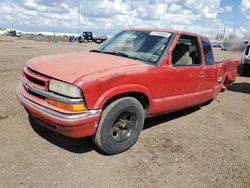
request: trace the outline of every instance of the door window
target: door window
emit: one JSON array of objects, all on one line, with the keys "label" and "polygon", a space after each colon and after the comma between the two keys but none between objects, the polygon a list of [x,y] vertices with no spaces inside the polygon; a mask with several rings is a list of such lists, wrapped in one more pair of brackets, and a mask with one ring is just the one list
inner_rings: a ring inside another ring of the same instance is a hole
[{"label": "door window", "polygon": [[185,66],[200,65],[202,64],[200,50],[197,37],[185,35],[182,35],[178,41],[172,53],[172,64],[175,66]]}]

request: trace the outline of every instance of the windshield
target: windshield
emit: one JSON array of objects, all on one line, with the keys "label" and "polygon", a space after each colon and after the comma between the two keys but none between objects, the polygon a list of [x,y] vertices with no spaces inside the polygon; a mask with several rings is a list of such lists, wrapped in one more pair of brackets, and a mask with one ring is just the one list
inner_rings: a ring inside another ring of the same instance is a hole
[{"label": "windshield", "polygon": [[156,64],[167,47],[172,36],[172,33],[167,32],[149,31],[143,31],[127,30],[119,33],[114,36],[100,45],[97,49],[92,51],[103,53],[109,53],[107,54],[117,55],[133,59],[136,59],[154,64]]}]

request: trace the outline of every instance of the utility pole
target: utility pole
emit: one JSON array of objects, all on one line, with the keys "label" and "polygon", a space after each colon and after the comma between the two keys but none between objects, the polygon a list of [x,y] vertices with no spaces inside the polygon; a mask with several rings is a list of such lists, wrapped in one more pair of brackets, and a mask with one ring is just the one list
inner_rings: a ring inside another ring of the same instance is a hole
[{"label": "utility pole", "polygon": [[[80,27],[81,11],[81,0],[79,0],[79,16],[78,20],[79,18],[78,23],[78,38],[80,35],[80,29],[79,31]],[[79,52],[79,42],[77,39],[77,45],[78,43],[77,48],[77,52]]]},{"label": "utility pole", "polygon": [[55,22],[54,24],[53,30],[54,36],[55,38]]},{"label": "utility pole", "polygon": [[226,32],[227,23],[225,23],[223,33],[223,42],[225,40],[225,36]]},{"label": "utility pole", "polygon": [[236,24],[234,24],[233,33],[234,38],[236,35],[235,31],[236,33]]}]

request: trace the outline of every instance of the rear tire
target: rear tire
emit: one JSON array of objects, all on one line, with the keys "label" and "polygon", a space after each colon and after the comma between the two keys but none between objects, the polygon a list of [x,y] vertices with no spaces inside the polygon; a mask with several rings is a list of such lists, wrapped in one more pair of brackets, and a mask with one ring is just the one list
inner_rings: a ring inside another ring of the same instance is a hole
[{"label": "rear tire", "polygon": [[100,148],[103,151],[108,154],[116,154],[124,151],[128,149],[134,145],[138,139],[140,133],[143,127],[144,123],[144,110],[140,102],[134,98],[130,97],[125,97],[115,101],[109,105],[107,107],[103,112],[96,134],[92,138],[92,139],[96,146]]}]

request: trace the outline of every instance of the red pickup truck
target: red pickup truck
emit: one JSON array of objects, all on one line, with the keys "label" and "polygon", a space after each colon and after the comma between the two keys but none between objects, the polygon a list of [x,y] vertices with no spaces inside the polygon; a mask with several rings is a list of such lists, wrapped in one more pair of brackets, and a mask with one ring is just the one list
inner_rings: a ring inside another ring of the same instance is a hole
[{"label": "red pickup truck", "polygon": [[35,118],[38,123],[56,132],[72,137],[81,137],[92,136],[94,142],[100,149],[109,154],[114,154],[127,150],[136,142],[143,127],[145,118],[186,108],[203,103],[216,97],[224,85],[235,81],[237,66],[241,63],[237,60],[227,60],[220,62],[215,62],[211,46],[207,37],[197,35],[193,33],[162,29],[129,29],[118,33],[94,50],[79,53],[43,56],[29,60],[22,73],[22,82],[17,86],[16,93],[20,102],[31,116]]}]

